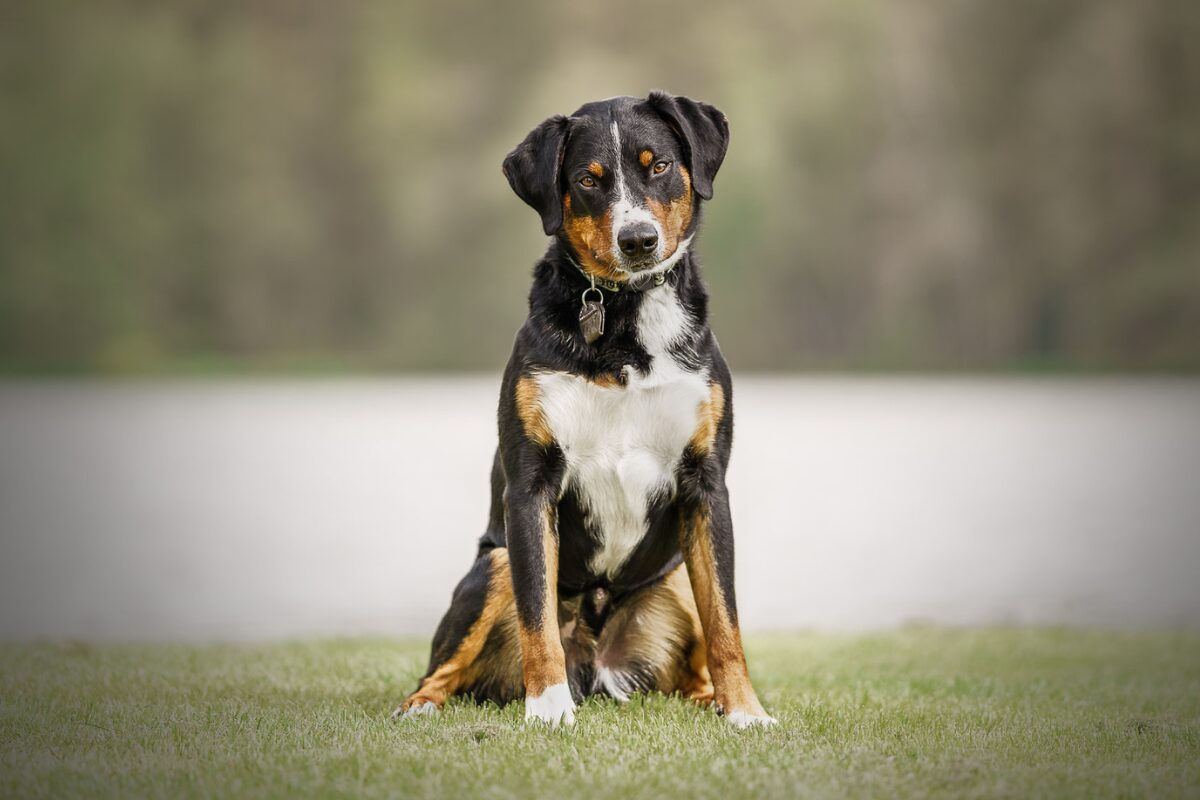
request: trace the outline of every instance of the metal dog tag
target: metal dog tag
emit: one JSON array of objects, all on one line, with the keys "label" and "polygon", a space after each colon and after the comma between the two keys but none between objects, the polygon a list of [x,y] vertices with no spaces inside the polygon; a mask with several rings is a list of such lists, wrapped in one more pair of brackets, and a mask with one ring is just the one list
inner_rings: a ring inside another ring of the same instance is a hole
[{"label": "metal dog tag", "polygon": [[579,315],[579,323],[581,334],[587,344],[593,344],[604,332],[604,320],[605,314],[602,302],[593,300],[587,300],[585,295]]}]

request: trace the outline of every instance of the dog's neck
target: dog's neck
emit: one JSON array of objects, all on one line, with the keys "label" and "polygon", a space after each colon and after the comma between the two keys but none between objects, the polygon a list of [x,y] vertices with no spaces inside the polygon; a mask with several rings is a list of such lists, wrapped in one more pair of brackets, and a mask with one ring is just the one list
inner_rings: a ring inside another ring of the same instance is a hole
[{"label": "dog's neck", "polygon": [[539,335],[547,362],[557,362],[560,357],[579,362],[584,370],[590,372],[618,372],[626,365],[648,370],[653,355],[645,348],[646,339],[639,327],[643,304],[662,302],[671,292],[673,304],[677,302],[687,323],[687,331],[680,332],[697,341],[707,335],[707,293],[700,275],[699,265],[693,253],[688,251],[680,256],[668,280],[661,285],[642,291],[603,291],[605,318],[605,333],[592,345],[586,345],[578,329],[583,290],[590,290],[590,280],[579,272],[562,243],[554,240],[534,271],[534,279],[529,298],[529,322]]},{"label": "dog's neck", "polygon": [[[707,293],[700,277],[698,263],[690,248],[672,257],[669,269],[658,271],[659,280],[655,281],[652,274],[641,280],[622,283],[620,289],[614,290],[608,281],[593,284],[588,274],[580,268],[578,259],[562,241],[555,239],[550,244],[545,255],[535,268],[533,286],[530,293],[530,316],[542,316],[548,312],[556,316],[563,306],[572,307],[577,316],[583,293],[594,285],[601,292],[606,310],[611,319],[636,312],[643,295],[649,292],[672,291],[683,296],[696,295],[691,300],[707,300]],[[700,325],[706,321],[707,305],[705,301],[702,309],[688,309],[704,313],[694,320]]]}]

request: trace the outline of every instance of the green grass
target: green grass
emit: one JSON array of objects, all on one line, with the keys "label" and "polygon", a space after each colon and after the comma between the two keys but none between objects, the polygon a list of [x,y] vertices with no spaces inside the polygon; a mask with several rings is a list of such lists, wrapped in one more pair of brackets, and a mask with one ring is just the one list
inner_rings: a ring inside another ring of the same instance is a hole
[{"label": "green grass", "polygon": [[863,636],[808,634],[751,637],[747,645],[753,676],[766,706],[781,722],[774,730],[737,732],[710,713],[670,697],[637,698],[626,706],[592,699],[581,708],[575,728],[558,732],[523,727],[522,709],[454,703],[438,718],[393,723],[388,712],[416,679],[427,655],[422,642],[342,641],[237,647],[8,645],[0,648],[0,797],[289,796],[656,798],[1032,796],[1059,797],[1200,796],[1200,635],[1007,629],[975,630],[911,629]]}]

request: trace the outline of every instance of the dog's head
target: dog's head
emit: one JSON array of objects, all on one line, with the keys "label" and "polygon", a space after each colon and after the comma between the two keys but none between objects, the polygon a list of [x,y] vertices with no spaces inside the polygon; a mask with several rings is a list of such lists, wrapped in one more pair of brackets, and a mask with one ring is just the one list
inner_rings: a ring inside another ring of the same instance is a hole
[{"label": "dog's head", "polygon": [[699,200],[712,198],[714,178],[724,158],[730,136],[725,116],[711,105],[654,91],[645,99],[622,97],[586,104],[569,117],[554,116],[540,124],[504,160],[503,171],[517,195],[540,214],[546,234],[565,240],[581,268],[599,277],[620,281],[669,269],[685,252],[694,229]]}]

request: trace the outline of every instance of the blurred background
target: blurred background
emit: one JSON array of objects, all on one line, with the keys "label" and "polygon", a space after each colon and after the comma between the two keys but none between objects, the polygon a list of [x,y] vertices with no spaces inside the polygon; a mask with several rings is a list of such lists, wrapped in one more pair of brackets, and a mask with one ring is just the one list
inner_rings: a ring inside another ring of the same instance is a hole
[{"label": "blurred background", "polygon": [[48,1],[0,6],[0,461],[0,637],[237,638],[317,634],[430,633],[483,528],[498,376],[525,311],[530,269],[546,245],[535,214],[510,193],[499,162],[536,122],[593,99],[660,88],[712,102],[729,116],[733,138],[698,245],[713,295],[712,322],[738,380],[739,439],[731,475],[747,627],[867,627],[915,621],[1183,625],[1200,617],[1200,160],[1200,5],[1162,0],[737,3],[380,3]]},{"label": "blurred background", "polygon": [[1200,362],[1200,9],[1192,3],[1087,0],[987,2],[655,3],[509,3],[135,2],[48,2],[7,4],[0,18],[0,226],[0,361],[11,370],[128,373],[268,369],[491,370],[505,359],[523,308],[529,270],[545,245],[534,216],[511,193],[498,168],[503,157],[539,120],[597,98],[661,88],[713,102],[731,119],[732,144],[710,207],[701,248],[715,295],[714,318],[729,358],[742,369],[789,370],[803,368],[1196,370]]}]

